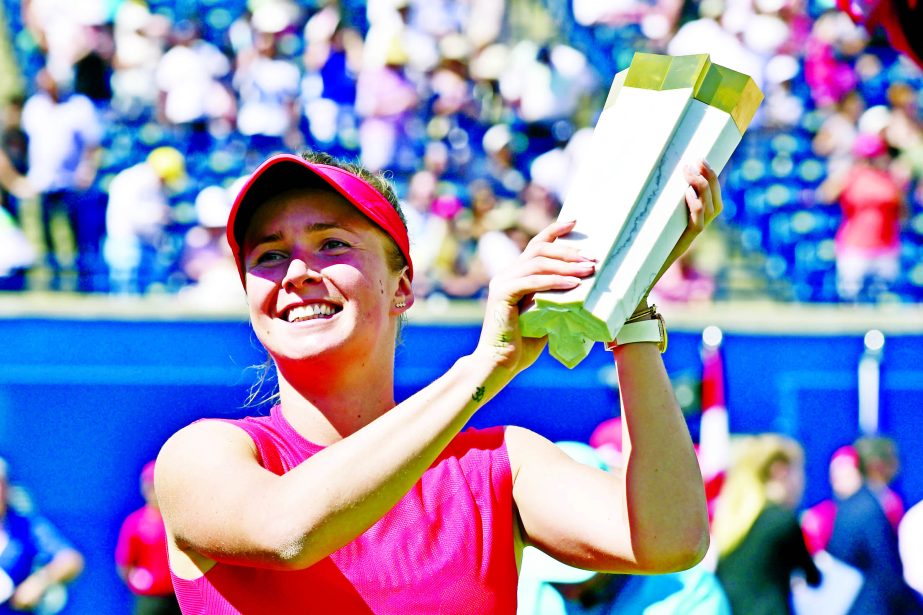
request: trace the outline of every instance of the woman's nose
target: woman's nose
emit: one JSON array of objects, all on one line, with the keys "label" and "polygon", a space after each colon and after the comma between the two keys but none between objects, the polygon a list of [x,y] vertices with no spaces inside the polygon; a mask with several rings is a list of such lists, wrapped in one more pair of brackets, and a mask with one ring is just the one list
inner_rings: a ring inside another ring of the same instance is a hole
[{"label": "woman's nose", "polygon": [[284,277],[282,283],[283,288],[290,291],[307,283],[319,281],[322,277],[321,273],[309,264],[305,259],[295,257],[290,261]]}]

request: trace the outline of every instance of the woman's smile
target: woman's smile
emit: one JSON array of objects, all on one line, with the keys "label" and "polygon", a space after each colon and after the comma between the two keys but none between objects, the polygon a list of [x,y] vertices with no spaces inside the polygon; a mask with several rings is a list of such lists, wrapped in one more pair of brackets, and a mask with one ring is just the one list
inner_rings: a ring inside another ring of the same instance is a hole
[{"label": "woman's smile", "polygon": [[332,318],[342,310],[342,307],[325,302],[321,303],[308,303],[287,308],[282,312],[282,318],[290,323],[299,323],[322,319],[326,320]]}]

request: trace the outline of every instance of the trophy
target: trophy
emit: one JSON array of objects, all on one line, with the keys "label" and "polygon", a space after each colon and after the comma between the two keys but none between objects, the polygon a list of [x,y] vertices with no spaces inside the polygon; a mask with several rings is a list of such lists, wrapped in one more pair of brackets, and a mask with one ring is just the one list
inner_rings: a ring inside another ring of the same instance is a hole
[{"label": "trophy", "polygon": [[587,356],[594,342],[611,341],[654,282],[687,225],[684,167],[703,159],[719,174],[739,143],[764,95],[749,76],[712,63],[707,55],[676,56],[636,53],[629,67],[617,74],[594,130],[588,150],[578,165],[558,217],[562,220],[577,220],[572,232],[556,241],[571,245],[597,258],[597,272],[572,290],[535,293],[533,303],[520,314],[521,333],[528,337],[548,336],[550,354],[571,369]]}]

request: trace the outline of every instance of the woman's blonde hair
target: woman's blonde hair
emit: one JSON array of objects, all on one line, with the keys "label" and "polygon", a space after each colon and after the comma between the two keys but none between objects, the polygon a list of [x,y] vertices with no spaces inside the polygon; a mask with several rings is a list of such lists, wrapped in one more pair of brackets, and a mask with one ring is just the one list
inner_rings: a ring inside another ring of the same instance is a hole
[{"label": "woman's blonde hair", "polygon": [[728,554],[738,547],[750,530],[758,516],[772,499],[767,489],[772,477],[773,466],[780,462],[789,466],[803,463],[803,450],[797,442],[788,437],[776,434],[763,434],[744,438],[736,443],[736,454],[717,502],[712,529],[714,538],[719,550],[719,557]]}]

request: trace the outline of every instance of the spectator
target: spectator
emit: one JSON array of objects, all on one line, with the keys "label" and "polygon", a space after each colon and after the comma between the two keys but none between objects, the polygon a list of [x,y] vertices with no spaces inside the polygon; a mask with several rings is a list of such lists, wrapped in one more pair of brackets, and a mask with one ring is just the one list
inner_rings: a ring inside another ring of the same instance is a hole
[{"label": "spectator", "polygon": [[226,225],[233,197],[240,186],[239,180],[227,188],[219,186],[209,186],[200,191],[195,200],[195,208],[198,224],[185,233],[181,264],[182,271],[190,283],[179,292],[185,298],[193,298],[197,301],[225,305],[240,299],[239,280],[232,255],[225,239]]},{"label": "spectator", "polygon": [[420,100],[415,83],[411,80],[405,65],[409,57],[399,38],[395,37],[385,55],[383,65],[368,56],[368,47],[357,79],[356,112],[362,118],[359,130],[360,157],[364,166],[375,171],[396,165],[401,151],[407,146],[406,124]]},{"label": "spectator", "polygon": [[295,64],[279,55],[276,34],[258,31],[254,41],[255,56],[247,59],[242,58],[234,76],[234,85],[239,94],[240,100],[237,121],[238,130],[250,139],[250,148],[268,154],[283,151],[300,149],[302,140],[298,132],[298,108],[296,103],[301,75]]},{"label": "spectator", "polygon": [[[93,102],[83,95],[67,93],[64,84],[55,79],[47,69],[41,69],[36,77],[37,90],[25,103],[22,113],[22,127],[28,137],[28,178],[33,187],[41,194],[42,228],[46,259],[52,275],[51,284],[54,289],[70,289],[75,285],[61,276],[65,271],[76,269],[80,289],[89,289],[98,270],[104,204],[101,194],[93,187],[99,163],[102,126]],[[53,220],[59,217],[65,221],[67,239],[62,241],[54,229]],[[76,247],[76,260],[69,255],[70,246]]]},{"label": "spectator", "polygon": [[85,96],[94,102],[102,112],[108,109],[113,96],[111,82],[113,46],[111,29],[101,26],[86,29],[86,45],[73,65],[74,91]]},{"label": "spectator", "polygon": [[308,20],[304,28],[305,48],[303,57],[304,75],[301,84],[300,97],[304,124],[302,132],[321,148],[340,153],[353,152],[358,150],[357,122],[355,110],[356,94],[356,80],[362,65],[363,39],[359,32],[343,24],[339,10],[333,5],[327,5]]},{"label": "spectator", "polygon": [[889,170],[891,160],[886,143],[879,134],[864,133],[857,136],[852,149],[856,160],[852,167],[839,175],[828,178],[818,189],[822,200],[828,202],[838,201],[842,212],[842,219],[836,235],[837,289],[841,300],[854,302],[864,298],[875,300],[897,280],[900,270],[900,224],[906,212],[905,197],[905,186],[901,186]]},{"label": "spectator", "polygon": [[116,547],[115,558],[119,575],[135,596],[134,615],[180,615],[181,613],[173,588],[168,561],[166,532],[154,489],[154,476],[155,464],[152,460],[143,467],[140,476],[140,488],[145,504],[127,516],[121,526]]},{"label": "spectator", "polygon": [[837,502],[852,496],[862,486],[862,478],[859,468],[859,459],[854,447],[847,445],[837,449],[831,457],[829,465],[829,481],[833,494],[833,498],[824,500],[806,510],[801,517],[801,524],[809,551],[813,554],[826,549],[832,533],[835,519]]},{"label": "spectator", "polygon": [[132,293],[145,292],[152,283],[161,279],[167,267],[161,251],[164,247],[166,225],[171,221],[171,211],[166,190],[179,186],[186,178],[184,156],[174,148],[165,146],[153,150],[144,161],[120,172],[112,180],[109,187],[109,200],[106,216],[107,236],[103,252],[110,271],[111,291],[115,293]]},{"label": "spectator", "polygon": [[805,55],[805,77],[812,99],[818,108],[827,109],[835,105],[858,86],[859,78],[850,60],[864,51],[867,37],[860,28],[853,25],[847,16],[838,11],[828,10],[818,17],[814,23],[806,44]]},{"label": "spectator", "polygon": [[499,123],[487,128],[482,138],[482,150],[485,155],[480,160],[474,171],[478,179],[484,179],[490,182],[492,188],[500,198],[517,198],[521,192],[527,185],[527,181],[517,159],[520,149],[521,141],[526,140],[504,123]]},{"label": "spectator", "polygon": [[5,461],[0,457],[0,615],[11,615],[25,611],[35,611],[53,587],[70,583],[81,574],[84,564],[82,555],[67,542],[49,521],[34,511],[27,495],[9,482],[8,467]]},{"label": "spectator", "polygon": [[421,170],[413,175],[409,183],[403,209],[407,222],[412,258],[415,264],[414,292],[421,297],[429,295],[437,281],[436,262],[444,248],[450,228],[450,219],[443,215],[439,215],[433,210],[437,197],[437,179],[431,171]]},{"label": "spectator", "polygon": [[0,290],[22,290],[24,286],[24,271],[35,263],[36,256],[34,248],[20,227],[18,216],[18,199],[35,195],[31,185],[19,171],[4,149],[0,149],[0,194],[4,198],[0,212]]},{"label": "spectator", "polygon": [[831,105],[830,111],[818,130],[812,141],[813,151],[827,161],[827,175],[837,176],[843,174],[846,169],[851,166],[854,160],[853,149],[858,132],[858,123],[866,107],[863,97],[858,91],[852,91],[845,94],[838,100]]},{"label": "spectator", "polygon": [[155,77],[160,94],[158,100],[158,116],[165,125],[174,127],[178,141],[187,143],[189,151],[207,151],[210,144],[209,125],[212,120],[232,116],[235,105],[233,95],[218,81],[230,72],[230,63],[227,57],[216,47],[200,38],[197,25],[190,21],[181,21],[173,26],[173,46],[163,55],[158,64]]},{"label": "spectator", "polygon": [[781,435],[765,434],[747,437],[740,442],[717,502],[712,529],[718,549],[717,574],[728,596],[734,613],[751,615],[791,613],[791,582],[793,573],[803,574],[809,585],[816,586],[820,581],[820,575],[806,547],[794,510],[801,498],[804,484],[803,453],[799,443]]},{"label": "spectator", "polygon": [[905,582],[894,523],[889,517],[898,518],[903,509],[888,486],[897,474],[899,467],[896,445],[889,438],[878,436],[867,436],[856,440],[855,446],[864,483],[855,493],[838,503],[834,527],[827,549],[830,554],[857,569],[863,574],[864,582],[849,613],[857,614],[875,613],[881,615],[923,613],[923,608]]},{"label": "spectator", "polygon": [[128,0],[120,4],[115,16],[113,26],[114,49],[112,82],[113,96],[113,108],[124,118],[132,120],[152,111],[157,106],[158,94],[156,75],[157,67],[162,57],[170,29],[170,23],[165,17],[151,13],[146,3],[139,0]]},{"label": "spectator", "polygon": [[3,190],[0,194],[0,205],[14,217],[18,216],[18,201],[17,192],[24,192],[31,195],[34,191],[29,183],[23,183],[28,167],[28,137],[22,126],[22,111],[25,100],[17,95],[2,106],[2,123],[0,123],[0,154],[4,160],[0,169],[0,177]]}]

